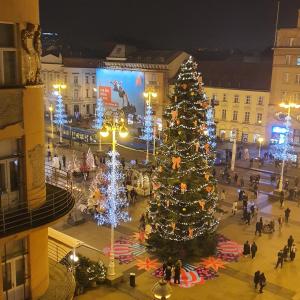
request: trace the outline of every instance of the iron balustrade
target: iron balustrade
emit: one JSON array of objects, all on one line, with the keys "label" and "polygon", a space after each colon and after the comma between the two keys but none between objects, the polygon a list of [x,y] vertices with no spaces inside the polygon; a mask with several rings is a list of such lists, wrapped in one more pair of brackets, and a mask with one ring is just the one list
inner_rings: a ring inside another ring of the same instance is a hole
[{"label": "iron balustrade", "polygon": [[18,207],[8,210],[0,209],[0,238],[11,234],[27,230],[41,226],[56,220],[70,212],[74,205],[74,198],[72,194],[72,185],[71,178],[68,173],[50,166],[45,166],[46,184],[46,199],[42,204],[40,199],[34,199],[30,201],[30,206],[35,208],[28,207],[28,202],[19,202]]}]

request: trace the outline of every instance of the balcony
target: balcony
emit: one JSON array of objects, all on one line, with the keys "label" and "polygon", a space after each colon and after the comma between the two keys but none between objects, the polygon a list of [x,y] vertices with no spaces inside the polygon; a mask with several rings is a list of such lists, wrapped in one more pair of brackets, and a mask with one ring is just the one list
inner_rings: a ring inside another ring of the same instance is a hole
[{"label": "balcony", "polygon": [[74,203],[74,199],[72,193],[72,184],[68,175],[67,172],[61,171],[47,165],[45,169],[46,175],[46,201],[39,207],[32,209],[28,207],[27,202],[19,203],[17,208],[6,211],[2,209],[0,211],[0,238],[16,233],[36,228],[54,221],[62,217],[72,210]]}]

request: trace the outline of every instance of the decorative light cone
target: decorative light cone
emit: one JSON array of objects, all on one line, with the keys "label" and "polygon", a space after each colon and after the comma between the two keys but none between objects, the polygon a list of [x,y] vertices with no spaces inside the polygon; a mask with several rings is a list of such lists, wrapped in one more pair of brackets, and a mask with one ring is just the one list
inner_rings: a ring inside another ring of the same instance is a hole
[{"label": "decorative light cone", "polygon": [[162,279],[159,281],[153,286],[152,291],[154,298],[155,299],[159,299],[163,300],[168,299],[170,298],[172,293],[172,289],[168,283],[168,282]]}]

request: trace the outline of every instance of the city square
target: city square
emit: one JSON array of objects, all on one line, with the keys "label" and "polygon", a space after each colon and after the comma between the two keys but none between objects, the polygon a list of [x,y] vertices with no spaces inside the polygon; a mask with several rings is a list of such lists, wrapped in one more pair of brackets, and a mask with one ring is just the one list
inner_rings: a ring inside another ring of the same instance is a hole
[{"label": "city square", "polygon": [[[157,4],[128,0],[102,3],[92,0],[88,4],[78,1],[1,0],[0,9],[0,242],[1,249],[0,299],[12,300],[39,299],[43,300],[62,299],[140,299],[300,299],[299,273],[300,209],[299,171],[300,139],[300,0],[239,2],[231,0],[227,3],[194,1],[190,7],[175,0]],[[214,26],[208,26],[215,14]],[[204,9],[208,15],[199,14]]]}]

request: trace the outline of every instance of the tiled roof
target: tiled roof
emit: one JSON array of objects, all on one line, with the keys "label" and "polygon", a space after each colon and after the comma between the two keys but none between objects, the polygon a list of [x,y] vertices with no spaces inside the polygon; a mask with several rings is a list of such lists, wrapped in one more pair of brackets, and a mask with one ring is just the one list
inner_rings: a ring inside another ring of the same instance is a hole
[{"label": "tiled roof", "polygon": [[63,57],[63,63],[64,67],[77,68],[98,68],[100,65],[100,60],[95,58],[81,58],[67,57]]}]

